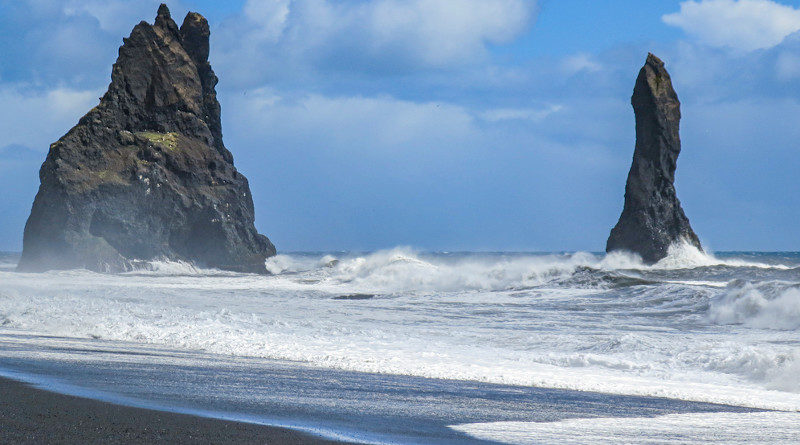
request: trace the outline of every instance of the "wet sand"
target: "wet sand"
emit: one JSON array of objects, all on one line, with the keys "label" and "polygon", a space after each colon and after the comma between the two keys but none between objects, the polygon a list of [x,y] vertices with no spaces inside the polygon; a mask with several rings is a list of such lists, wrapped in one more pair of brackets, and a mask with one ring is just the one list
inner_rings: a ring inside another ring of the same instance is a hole
[{"label": "wet sand", "polygon": [[213,444],[341,444],[289,429],[198,417],[189,415],[135,408],[40,390],[16,381],[0,378],[0,443],[117,444],[126,443]]},{"label": "wet sand", "polygon": [[[596,418],[641,419],[675,414],[750,413],[762,411],[750,408],[665,398],[603,393],[390,374],[367,373],[315,367],[304,363],[247,357],[234,357],[103,340],[44,336],[4,332],[0,328],[0,376],[30,383],[35,387],[107,402],[102,403],[26,390],[20,393],[30,399],[20,407],[7,402],[23,398],[0,388],[0,401],[6,401],[5,411],[17,412],[17,419],[27,419],[28,424],[14,425],[9,431],[24,439],[24,431],[35,431],[40,423],[54,431],[37,437],[69,438],[70,430],[86,434],[88,442],[267,443],[327,443],[318,438],[362,443],[367,442],[456,445],[467,444],[495,444],[506,435],[496,429],[487,436],[482,428],[499,422],[546,423]],[[97,433],[135,416],[146,416],[113,431],[116,435]],[[207,420],[207,417],[276,425],[280,428]],[[70,400],[57,417],[51,412],[60,406],[49,400]],[[0,403],[0,432],[9,422]],[[145,409],[115,407],[108,402]],[[79,416],[65,423],[61,416]],[[145,428],[151,436],[136,436]],[[36,417],[48,418],[48,422],[36,421]],[[116,413],[112,415],[106,413],[112,406]],[[80,400],[74,411],[69,407]],[[72,442],[82,442],[81,435]]]}]

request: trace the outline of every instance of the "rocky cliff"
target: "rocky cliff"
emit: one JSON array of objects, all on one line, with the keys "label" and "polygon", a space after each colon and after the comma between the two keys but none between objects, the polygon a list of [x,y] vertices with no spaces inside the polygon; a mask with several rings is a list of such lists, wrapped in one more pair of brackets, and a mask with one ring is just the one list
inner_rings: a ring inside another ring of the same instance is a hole
[{"label": "rocky cliff", "polygon": [[276,254],[273,244],[255,229],[253,203],[247,179],[234,168],[232,154],[224,147],[221,130],[220,109],[215,90],[217,79],[208,61],[209,49],[209,24],[201,15],[189,12],[179,29],[166,6],[161,4],[154,25],[141,21],[120,48],[108,89],[98,106],[88,112],[68,133],[52,145],[40,171],[41,184],[25,229],[22,255],[18,268],[22,271],[76,268],[86,268],[97,271],[118,271],[130,269],[137,260],[164,259],[190,261],[199,265],[237,271],[266,273],[264,258]]},{"label": "rocky cliff", "polygon": [[636,121],[636,141],[633,160],[626,183],[624,208],[617,225],[612,229],[605,251],[625,250],[639,254],[645,262],[654,263],[666,256],[669,246],[676,242],[685,241],[701,249],[700,243],[680,205],[674,186],[674,178],[677,160],[681,150],[681,144],[679,136],[680,104],[663,61],[649,53],[644,67],[640,70],[631,99]]}]

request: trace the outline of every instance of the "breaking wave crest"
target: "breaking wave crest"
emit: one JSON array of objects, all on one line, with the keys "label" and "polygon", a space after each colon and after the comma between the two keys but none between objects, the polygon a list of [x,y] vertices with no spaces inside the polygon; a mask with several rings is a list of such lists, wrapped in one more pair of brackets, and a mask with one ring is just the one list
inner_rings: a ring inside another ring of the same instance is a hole
[{"label": "breaking wave crest", "polygon": [[[656,283],[651,279],[642,276],[647,273],[705,268],[746,268],[788,270],[791,266],[784,264],[771,264],[733,259],[720,259],[686,243],[672,246],[667,257],[653,265],[644,264],[639,256],[626,252],[614,252],[604,255],[583,252],[556,254],[430,254],[403,247],[362,255],[318,256],[277,255],[266,261],[268,271],[277,275],[302,276],[305,283],[347,287],[353,290],[388,293],[405,292],[501,291],[526,289],[554,282],[582,287],[615,287]],[[707,284],[724,286],[724,282]]]},{"label": "breaking wave crest", "polygon": [[198,275],[203,273],[202,269],[189,262],[181,261],[157,260],[143,262],[137,262],[133,270],[124,273],[128,275]]},{"label": "breaking wave crest", "polygon": [[722,324],[740,324],[750,327],[763,329],[796,330],[800,328],[800,288],[797,283],[775,282],[769,282],[757,284],[737,282],[726,292],[711,302],[709,309],[709,319],[715,323]]},{"label": "breaking wave crest", "polygon": [[799,256],[711,255],[686,246],[674,246],[667,258],[654,265],[645,265],[634,255],[618,252],[607,255],[582,252],[560,254],[426,253],[403,247],[367,254],[284,254],[267,259],[268,276],[203,270],[186,263],[152,262],[149,269],[118,275],[98,274],[85,271],[51,272],[35,276],[0,270],[0,329],[155,345],[181,350],[197,350],[234,356],[303,361],[317,366],[347,370],[670,397],[772,408],[800,409],[800,351],[797,334],[800,327]]},{"label": "breaking wave crest", "polygon": [[604,261],[608,268],[651,270],[669,270],[692,269],[707,267],[732,267],[787,270],[797,266],[777,263],[772,264],[754,261],[748,261],[737,258],[719,258],[710,252],[702,251],[687,241],[679,241],[670,246],[666,257],[652,265],[644,265],[639,256],[628,252],[612,252],[605,256]]}]

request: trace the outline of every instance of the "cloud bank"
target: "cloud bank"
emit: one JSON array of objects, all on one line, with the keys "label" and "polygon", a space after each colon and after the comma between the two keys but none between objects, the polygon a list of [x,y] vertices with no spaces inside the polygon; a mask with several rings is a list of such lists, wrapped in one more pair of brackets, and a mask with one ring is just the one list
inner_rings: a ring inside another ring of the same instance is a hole
[{"label": "cloud bank", "polygon": [[662,19],[667,24],[679,27],[705,44],[718,47],[726,47],[743,51],[750,51],[774,47],[782,42],[787,36],[800,30],[800,9],[785,5],[769,0],[704,0],[700,1],[685,1],[681,3],[679,12],[664,15]]},{"label": "cloud bank", "polygon": [[247,68],[239,71],[233,80],[243,85],[252,85],[282,77],[307,77],[306,71],[345,72],[384,76],[406,74],[424,70],[449,69],[486,61],[492,46],[510,42],[529,29],[535,16],[536,2],[529,0],[377,0],[368,2],[357,0],[247,0],[240,17],[229,20],[220,27],[218,59],[224,64],[247,60]]}]

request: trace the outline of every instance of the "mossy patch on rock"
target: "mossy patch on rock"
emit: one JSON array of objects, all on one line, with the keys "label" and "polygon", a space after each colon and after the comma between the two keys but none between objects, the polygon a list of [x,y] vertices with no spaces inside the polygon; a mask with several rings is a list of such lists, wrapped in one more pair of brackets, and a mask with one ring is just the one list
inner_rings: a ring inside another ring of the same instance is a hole
[{"label": "mossy patch on rock", "polygon": [[145,131],[143,132],[136,132],[135,134],[139,136],[143,137],[149,141],[154,144],[160,145],[170,150],[175,150],[178,146],[178,139],[180,135],[175,132],[164,132],[166,133],[158,132]]}]

